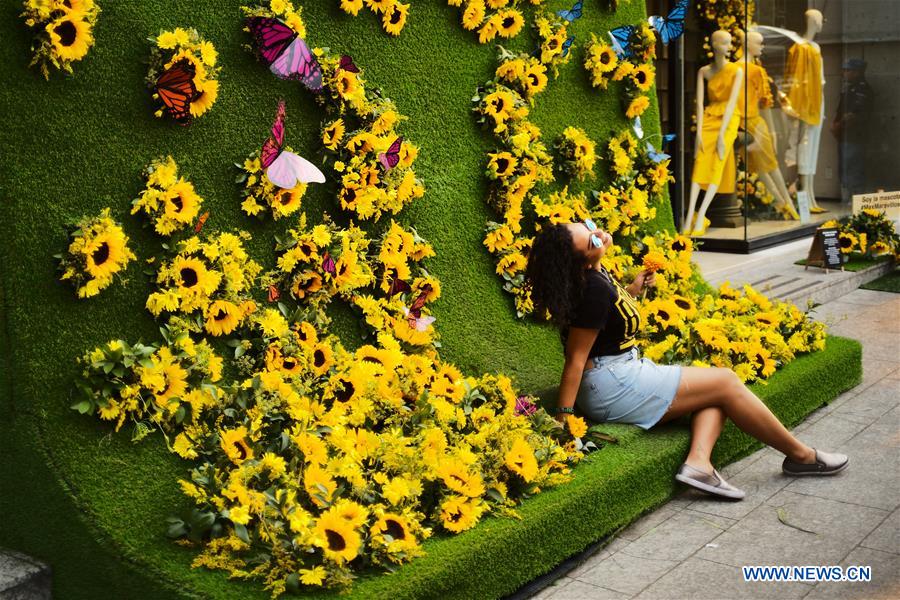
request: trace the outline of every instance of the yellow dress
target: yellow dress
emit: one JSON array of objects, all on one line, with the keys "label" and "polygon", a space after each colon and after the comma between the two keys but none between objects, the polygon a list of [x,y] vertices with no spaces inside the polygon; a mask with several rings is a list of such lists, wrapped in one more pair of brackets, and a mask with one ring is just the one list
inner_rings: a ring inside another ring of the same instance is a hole
[{"label": "yellow dress", "polygon": [[788,89],[787,96],[791,106],[797,114],[798,118],[810,125],[819,125],[822,120],[822,57],[820,51],[811,43],[797,43],[789,48],[785,73],[785,84]]},{"label": "yellow dress", "polygon": [[769,173],[778,167],[773,139],[767,123],[760,115],[760,109],[773,107],[774,103],[766,71],[761,65],[753,63],[741,63],[739,65],[747,70],[746,85],[742,88],[738,103],[739,109],[745,113],[745,130],[755,139],[755,144],[748,147],[747,156],[747,167],[750,172],[757,173]]},{"label": "yellow dress", "polygon": [[741,106],[737,105],[727,126],[724,137],[725,147],[725,159],[720,159],[717,152],[716,144],[735,78],[740,67],[733,63],[726,63],[722,69],[706,82],[706,94],[709,104],[704,108],[701,135],[704,149],[695,156],[692,178],[692,183],[697,183],[704,191],[710,185],[718,185],[718,193],[734,193],[736,186],[736,168],[734,152],[734,144],[741,118]]}]

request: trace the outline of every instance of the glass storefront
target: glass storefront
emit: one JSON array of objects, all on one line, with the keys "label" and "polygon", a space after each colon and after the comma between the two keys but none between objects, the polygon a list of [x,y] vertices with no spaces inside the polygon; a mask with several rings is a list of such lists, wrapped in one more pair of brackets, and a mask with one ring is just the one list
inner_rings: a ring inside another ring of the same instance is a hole
[{"label": "glass storefront", "polygon": [[[900,190],[900,162],[892,141],[900,139],[900,59],[900,1],[886,0],[692,0],[681,45],[669,51],[661,100],[664,130],[682,132],[682,163],[676,166],[683,182],[672,191],[678,227],[703,241],[703,249],[749,252],[810,234],[821,223],[851,214],[853,195]],[[648,10],[659,11],[675,5],[675,1],[650,0]]]}]

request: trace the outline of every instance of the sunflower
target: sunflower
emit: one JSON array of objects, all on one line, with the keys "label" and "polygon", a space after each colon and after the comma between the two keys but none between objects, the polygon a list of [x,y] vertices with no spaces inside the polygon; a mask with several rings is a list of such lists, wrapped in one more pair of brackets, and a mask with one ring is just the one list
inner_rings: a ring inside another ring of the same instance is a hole
[{"label": "sunflower", "polygon": [[355,73],[353,73],[344,69],[339,69],[335,75],[334,88],[342,98],[347,99],[352,96],[359,90],[359,81]]},{"label": "sunflower", "polygon": [[91,32],[91,28],[89,24],[81,19],[79,14],[66,14],[60,18],[53,21],[46,26],[46,30],[49,35],[54,53],[61,59],[67,61],[81,60],[87,53],[94,41]]},{"label": "sunflower", "polygon": [[484,0],[469,0],[464,10],[462,17],[462,24],[465,30],[473,30],[479,28],[485,18],[486,10]]},{"label": "sunflower", "polygon": [[641,64],[633,70],[630,76],[631,79],[636,88],[642,92],[647,92],[652,87],[654,80],[654,69],[648,64]]},{"label": "sunflower", "polygon": [[172,403],[176,406],[169,406],[171,400],[181,398],[187,390],[187,371],[175,362],[170,362],[165,364],[160,364],[160,372],[163,378],[163,386],[157,388],[154,392],[155,403],[162,408],[167,408],[173,413],[176,409],[177,403]]},{"label": "sunflower", "polygon": [[231,302],[224,300],[219,300],[210,304],[206,311],[206,317],[205,328],[211,335],[215,336],[226,335],[232,332],[238,325],[241,319],[242,314],[238,306]]},{"label": "sunflower", "polygon": [[202,200],[195,191],[193,186],[190,182],[180,178],[176,183],[167,189],[163,196],[164,208],[164,213],[166,217],[180,223],[191,223],[197,215],[201,206]]},{"label": "sunflower", "polygon": [[626,118],[632,119],[643,114],[650,104],[648,96],[641,95],[631,101],[626,110]]},{"label": "sunflower", "polygon": [[127,239],[120,227],[111,227],[97,236],[84,246],[83,253],[86,259],[86,270],[93,278],[102,279],[107,278],[122,269],[133,256],[126,246]]},{"label": "sunflower", "polygon": [[847,232],[841,232],[839,235],[839,241],[840,251],[844,254],[849,254],[854,251],[857,245],[858,241],[857,237],[853,233]]},{"label": "sunflower", "polygon": [[470,529],[477,523],[483,511],[477,501],[458,496],[453,496],[443,502],[440,508],[440,516],[441,522],[445,529],[452,532],[457,533]]},{"label": "sunflower", "polygon": [[481,475],[469,473],[468,469],[465,464],[458,460],[452,461],[448,460],[438,467],[437,474],[443,481],[447,488],[463,496],[471,498],[477,498],[484,494],[485,490]]},{"label": "sunflower", "polygon": [[310,370],[316,375],[322,375],[328,372],[334,362],[333,350],[329,344],[325,342],[320,342],[313,347],[310,359]]},{"label": "sunflower", "polygon": [[524,19],[522,15],[518,10],[512,9],[506,9],[497,13],[498,29],[498,33],[501,37],[509,39],[517,35],[521,30],[524,24]]},{"label": "sunflower", "polygon": [[196,258],[186,258],[179,255],[173,263],[172,269],[177,287],[181,290],[208,295],[215,291],[221,280],[221,274],[208,270],[204,262]]},{"label": "sunflower", "polygon": [[503,117],[496,120],[505,120],[514,107],[514,98],[510,92],[503,90],[499,90],[490,94],[484,98],[484,113],[493,117]]},{"label": "sunflower", "polygon": [[509,451],[506,452],[504,458],[505,464],[508,469],[522,477],[527,482],[532,481],[537,475],[539,471],[537,460],[535,458],[534,451],[525,439],[521,437],[517,437],[514,441]]},{"label": "sunflower", "polygon": [[359,11],[363,8],[363,0],[341,0],[340,5],[341,10],[345,12],[354,16],[358,16]]},{"label": "sunflower", "polygon": [[362,541],[358,531],[333,511],[329,510],[318,519],[314,528],[315,544],[322,548],[324,557],[339,564],[353,560],[358,555]]},{"label": "sunflower", "polygon": [[198,117],[207,112],[217,100],[218,90],[218,81],[214,79],[207,79],[197,86],[197,94],[190,104],[190,111],[193,116]]},{"label": "sunflower", "polygon": [[220,430],[219,435],[220,446],[228,458],[234,463],[239,465],[246,460],[252,459],[254,455],[252,449],[247,442],[247,431],[246,427],[242,426],[235,429],[230,429]]},{"label": "sunflower", "polygon": [[546,67],[540,63],[527,68],[524,75],[525,94],[530,97],[539,93],[546,88],[548,81],[546,73]]},{"label": "sunflower", "polygon": [[278,189],[275,194],[272,206],[273,210],[273,215],[276,220],[281,217],[288,216],[300,209],[302,198],[307,188],[307,184],[301,183],[291,189]]},{"label": "sunflower", "polygon": [[418,543],[411,530],[410,523],[408,519],[402,515],[394,513],[386,513],[379,518],[370,528],[370,534],[373,539],[380,541],[388,546],[388,551],[406,552],[414,550],[418,547]]},{"label": "sunflower", "polygon": [[517,166],[517,159],[509,152],[502,152],[489,154],[490,159],[488,165],[488,175],[493,179],[504,179],[513,174]]},{"label": "sunflower", "polygon": [[322,278],[320,274],[313,271],[306,271],[295,276],[292,283],[291,290],[292,295],[298,300],[302,300],[322,289]]},{"label": "sunflower", "polygon": [[410,5],[399,2],[395,2],[386,9],[382,17],[382,26],[387,33],[394,36],[398,36],[402,30],[406,23]]},{"label": "sunflower", "polygon": [[322,135],[323,145],[328,149],[332,151],[336,151],[342,140],[345,133],[345,127],[343,119],[339,118],[326,126],[323,130]]},{"label": "sunflower", "polygon": [[691,298],[676,294],[669,298],[678,308],[681,312],[686,320],[690,320],[696,315],[697,311],[696,304]]}]

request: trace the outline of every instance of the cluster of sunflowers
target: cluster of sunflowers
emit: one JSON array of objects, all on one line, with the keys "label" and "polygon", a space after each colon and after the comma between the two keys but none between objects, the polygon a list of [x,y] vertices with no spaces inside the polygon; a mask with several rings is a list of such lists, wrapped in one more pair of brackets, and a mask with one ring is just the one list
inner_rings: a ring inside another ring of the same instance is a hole
[{"label": "cluster of sunflowers", "polygon": [[569,21],[560,17],[555,13],[549,13],[544,10],[534,16],[534,27],[539,39],[539,47],[537,53],[537,58],[541,64],[553,70],[554,76],[558,76],[558,67],[568,63],[571,58],[574,40],[574,36],[568,34]]},{"label": "cluster of sunflowers", "polygon": [[706,33],[702,47],[707,57],[712,58],[713,54],[710,41],[712,33],[717,30],[726,30],[732,35],[732,59],[736,60],[741,58],[742,52],[740,37],[744,31],[749,31],[753,15],[755,15],[755,0],[718,0],[714,2],[709,2],[705,0],[696,0],[694,13],[698,18],[701,27]]},{"label": "cluster of sunflowers", "polygon": [[277,269],[263,277],[263,285],[271,286],[270,299],[280,298],[283,289],[292,298],[319,314],[319,319],[324,319],[324,309],[336,295],[347,298],[357,289],[371,285],[375,278],[366,254],[370,242],[362,230],[352,225],[346,229],[340,229],[326,217],[324,222],[311,228],[307,228],[306,217],[304,212],[299,218],[297,226],[289,231],[288,238],[276,247],[278,254]]},{"label": "cluster of sunflowers", "polygon": [[[398,0],[340,0],[340,7],[345,13],[357,16],[364,5],[376,14],[381,16],[382,26],[385,32],[394,36],[398,36],[406,24],[411,4],[404,4]],[[273,10],[276,3],[285,4],[284,0],[272,0]]]},{"label": "cluster of sunflowers", "polygon": [[582,180],[589,176],[594,178],[594,169],[597,158],[595,142],[589,138],[583,129],[570,126],[565,128],[555,145],[559,158],[558,163],[561,169],[566,175]]},{"label": "cluster of sunflowers", "polygon": [[203,39],[195,29],[176,28],[171,31],[163,31],[156,37],[148,38],[152,46],[149,62],[149,69],[145,80],[147,85],[153,92],[153,98],[159,107],[153,114],[158,118],[162,118],[166,112],[157,90],[157,81],[159,76],[179,63],[187,63],[189,71],[193,71],[191,78],[195,92],[189,101],[190,117],[199,117],[206,113],[217,100],[219,88],[218,80],[217,51],[212,43]]},{"label": "cluster of sunflowers", "polygon": [[110,217],[110,208],[104,208],[100,215],[93,217],[84,217],[77,222],[70,233],[71,240],[66,253],[55,256],[59,261],[60,280],[71,281],[79,298],[86,298],[94,296],[111,284],[115,275],[124,271],[127,265],[135,256],[128,246],[128,238],[120,225]]},{"label": "cluster of sunflowers", "polygon": [[599,39],[593,34],[586,48],[584,65],[591,77],[592,86],[604,90],[608,89],[609,82],[623,82],[625,91],[624,98],[625,116],[630,119],[641,116],[650,104],[649,92],[655,82],[655,68],[654,63],[656,38],[652,28],[644,23],[637,26],[629,41],[629,56],[620,58],[612,46]]},{"label": "cluster of sunflowers", "polygon": [[[240,172],[236,179],[236,183],[240,183],[244,186],[241,192],[244,199],[241,204],[241,208],[244,213],[251,216],[262,216],[264,210],[268,209],[275,220],[292,215],[301,209],[302,200],[307,188],[307,183],[298,183],[293,189],[286,189],[276,186],[268,179],[260,161],[260,151],[256,150],[252,155],[245,159],[243,164],[234,163]],[[283,150],[292,151],[288,145]]]},{"label": "cluster of sunflowers", "polygon": [[[749,216],[766,219],[775,218],[777,214],[774,203],[774,197],[755,173],[747,171],[741,161],[737,173],[737,179],[736,188],[739,198],[743,201],[745,213]],[[786,214],[784,218],[790,218]]]},{"label": "cluster of sunflowers", "polygon": [[92,0],[24,0],[24,12],[20,16],[25,19],[25,24],[32,30],[34,36],[31,47],[33,57],[29,66],[39,65],[40,70],[45,79],[49,79],[51,66],[69,73],[73,73],[72,63],[83,59],[94,42],[92,31],[101,8]]},{"label": "cluster of sunflowers", "polygon": [[220,233],[203,240],[196,235],[179,242],[173,248],[174,256],[160,264],[156,280],[159,290],[150,294],[145,306],[156,318],[163,314],[176,315],[193,322],[183,327],[195,332],[202,329],[213,336],[227,335],[234,331],[241,322],[256,311],[256,305],[250,296],[255,280],[262,267],[250,258],[243,246],[243,240],[251,237],[245,231],[238,234]]},{"label": "cluster of sunflowers", "polygon": [[132,203],[131,215],[142,211],[152,222],[155,230],[159,235],[167,236],[190,225],[199,213],[203,200],[196,192],[191,182],[178,175],[178,167],[172,156],[156,159],[143,171],[147,186]]},{"label": "cluster of sunflowers", "polygon": [[[505,39],[513,38],[521,32],[525,23],[524,15],[518,6],[523,0],[447,0],[448,6],[462,8],[461,21],[463,28],[469,31],[477,30],[479,43],[484,44],[492,41],[499,36]],[[545,0],[527,0],[530,5],[540,5]]]},{"label": "cluster of sunflowers", "polygon": [[842,220],[830,220],[822,224],[819,229],[837,228],[839,232],[839,242],[842,254],[849,255],[853,253],[862,255],[868,258],[873,258],[890,254],[895,261],[900,259],[900,239],[891,220],[887,218],[884,212],[873,209],[864,209],[860,212]]},{"label": "cluster of sunflowers", "polygon": [[[413,165],[418,155],[418,148],[398,134],[397,128],[404,117],[398,112],[394,103],[377,89],[368,89],[359,69],[349,56],[332,55],[322,48],[313,48],[313,52],[322,70],[323,90],[315,96],[330,117],[323,122],[321,137],[328,163],[340,179],[341,187],[339,194],[341,208],[352,213],[361,220],[378,220],[384,213],[397,214],[410,203],[424,195],[424,186],[416,176]],[[301,37],[305,36],[305,27],[299,12],[294,10],[290,2],[277,0],[280,14],[265,6],[241,9],[245,15],[268,16],[281,19]],[[245,211],[256,211],[260,205],[259,194],[249,193],[251,179],[257,167],[254,154],[243,166],[247,179],[243,180],[246,186]],[[293,212],[298,208],[302,191],[298,188],[285,195],[274,196],[275,204],[280,200],[287,202]],[[257,184],[265,178],[261,173],[253,182]],[[276,213],[281,209],[270,203]],[[374,3],[369,3],[373,10],[377,10]]]}]

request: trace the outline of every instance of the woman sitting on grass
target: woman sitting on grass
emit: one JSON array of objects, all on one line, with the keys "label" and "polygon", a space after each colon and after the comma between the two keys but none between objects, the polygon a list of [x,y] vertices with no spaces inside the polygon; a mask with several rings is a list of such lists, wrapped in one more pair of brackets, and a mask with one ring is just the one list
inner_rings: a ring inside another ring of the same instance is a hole
[{"label": "woman sitting on grass", "polygon": [[728,484],[710,462],[711,451],[728,417],[745,432],[786,455],[782,468],[787,475],[832,475],[848,466],[848,456],[814,450],[794,437],[760,399],[753,394],[730,369],[658,365],[638,355],[634,338],[640,328],[641,318],[634,299],[646,287],[654,285],[654,274],[644,269],[628,287],[622,287],[601,265],[601,259],[612,243],[612,237],[588,221],[546,227],[535,237],[525,274],[537,314],[548,310],[554,323],[560,327],[565,348],[565,363],[559,389],[557,419],[573,413],[575,405],[592,421],[632,423],[646,429],[692,412],[690,450],[675,479],[705,492],[733,499],[743,499],[745,492]]}]

